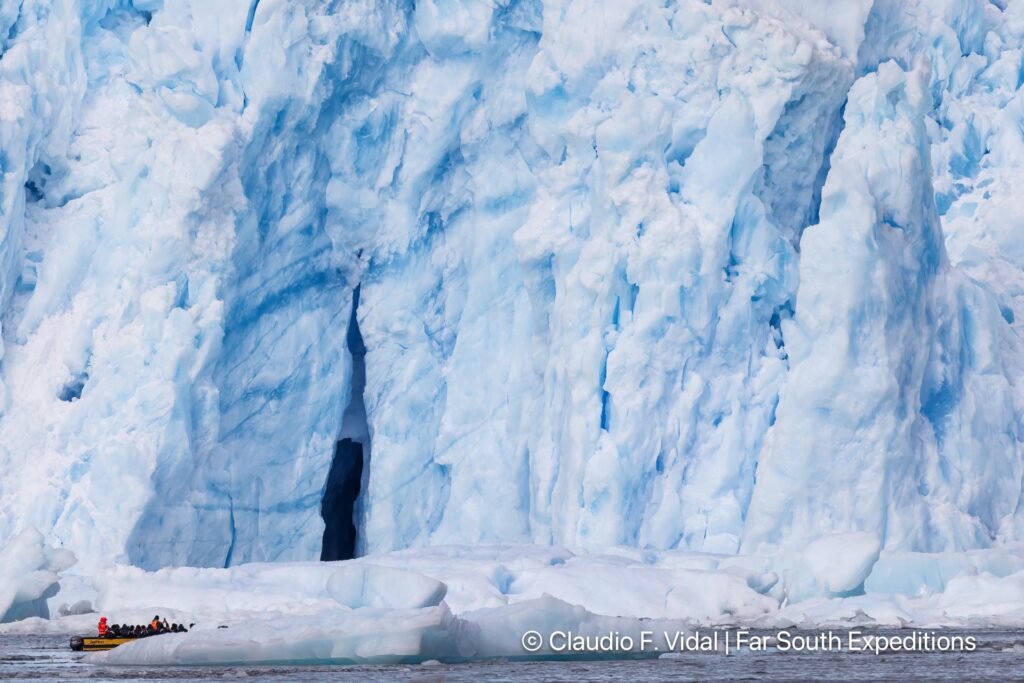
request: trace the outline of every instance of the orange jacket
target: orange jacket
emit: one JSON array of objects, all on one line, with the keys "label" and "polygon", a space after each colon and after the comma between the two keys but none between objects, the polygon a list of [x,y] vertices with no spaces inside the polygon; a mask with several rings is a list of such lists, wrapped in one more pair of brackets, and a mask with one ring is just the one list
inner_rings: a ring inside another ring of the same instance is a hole
[{"label": "orange jacket", "polygon": [[98,634],[101,636],[105,636],[108,632],[108,628],[105,620],[101,620],[98,625]]},{"label": "orange jacket", "polygon": [[151,621],[150,626],[155,630],[159,630],[160,623],[158,620],[154,619],[155,620]]}]

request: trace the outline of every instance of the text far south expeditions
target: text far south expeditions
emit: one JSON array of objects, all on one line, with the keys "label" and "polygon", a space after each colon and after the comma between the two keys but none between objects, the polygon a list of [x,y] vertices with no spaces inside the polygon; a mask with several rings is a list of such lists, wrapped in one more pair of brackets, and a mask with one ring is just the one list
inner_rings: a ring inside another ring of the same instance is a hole
[{"label": "text far south expeditions", "polygon": [[902,632],[895,634],[872,633],[858,630],[801,632],[786,630],[771,632],[755,632],[742,630],[644,631],[630,635],[614,631],[601,634],[580,634],[569,631],[552,631],[547,638],[548,649],[556,653],[663,652],[728,654],[737,650],[793,652],[834,652],[841,651],[880,654],[886,652],[931,652],[974,651],[977,647],[977,636],[918,631]]}]

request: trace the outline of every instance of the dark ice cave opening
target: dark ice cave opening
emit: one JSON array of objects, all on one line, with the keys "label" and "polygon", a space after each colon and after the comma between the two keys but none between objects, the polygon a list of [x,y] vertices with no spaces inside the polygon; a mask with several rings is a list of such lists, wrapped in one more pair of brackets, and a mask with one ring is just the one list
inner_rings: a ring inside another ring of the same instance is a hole
[{"label": "dark ice cave opening", "polygon": [[321,514],[325,523],[321,555],[321,561],[352,559],[356,554],[357,532],[355,513],[355,507],[361,487],[361,480],[363,465],[363,444],[346,438],[337,442],[335,453],[332,462],[322,503]]},{"label": "dark ice cave opening", "polygon": [[324,491],[320,512],[325,524],[321,555],[322,562],[355,558],[358,549],[360,508],[359,499],[370,454],[370,440],[363,395],[365,387],[365,360],[366,348],[358,325],[357,314],[360,290],[358,285],[354,290],[352,308],[347,335],[347,346],[352,358],[351,394],[342,419],[342,424]]}]

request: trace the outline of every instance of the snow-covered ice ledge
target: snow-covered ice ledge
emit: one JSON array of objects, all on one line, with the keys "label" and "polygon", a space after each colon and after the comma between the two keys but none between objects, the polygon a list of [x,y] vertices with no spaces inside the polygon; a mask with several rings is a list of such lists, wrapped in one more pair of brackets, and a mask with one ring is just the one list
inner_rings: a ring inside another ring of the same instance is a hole
[{"label": "snow-covered ice ledge", "polygon": [[[813,546],[795,562],[791,556],[725,556],[702,553],[615,548],[601,554],[578,554],[565,549],[539,546],[437,547],[381,554],[344,562],[252,564],[223,569],[181,567],[150,572],[124,565],[94,577],[97,608],[112,621],[141,622],[158,613],[174,621],[197,622],[192,632],[146,639],[89,657],[91,662],[110,664],[207,664],[297,662],[381,663],[553,656],[548,641],[538,652],[527,652],[521,643],[525,633],[563,631],[592,636],[613,632],[632,637],[639,649],[640,631],[677,631],[703,626],[747,626],[755,628],[874,626],[883,627],[1024,626],[1024,548],[941,554],[880,552],[855,538],[836,538]],[[91,627],[97,615],[78,615],[45,623],[30,620],[4,626],[4,630],[77,630]]]}]

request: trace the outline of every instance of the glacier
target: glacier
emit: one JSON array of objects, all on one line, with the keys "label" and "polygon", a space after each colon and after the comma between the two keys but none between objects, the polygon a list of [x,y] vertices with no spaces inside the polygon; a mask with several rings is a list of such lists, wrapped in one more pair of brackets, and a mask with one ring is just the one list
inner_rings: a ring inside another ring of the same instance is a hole
[{"label": "glacier", "polygon": [[[936,595],[984,576],[1010,581],[1024,532],[1024,236],[1019,189],[1024,150],[1024,6],[999,0],[855,0],[836,7],[808,0],[251,0],[25,0],[0,6],[0,546],[12,555],[73,553],[82,576],[123,564],[146,570],[299,562],[448,546],[552,546],[593,554],[616,548],[729,557],[777,575],[778,584],[752,579],[754,598],[829,599],[869,592]],[[35,605],[53,582],[46,582],[18,599]],[[348,524],[355,538],[333,538]]]}]

